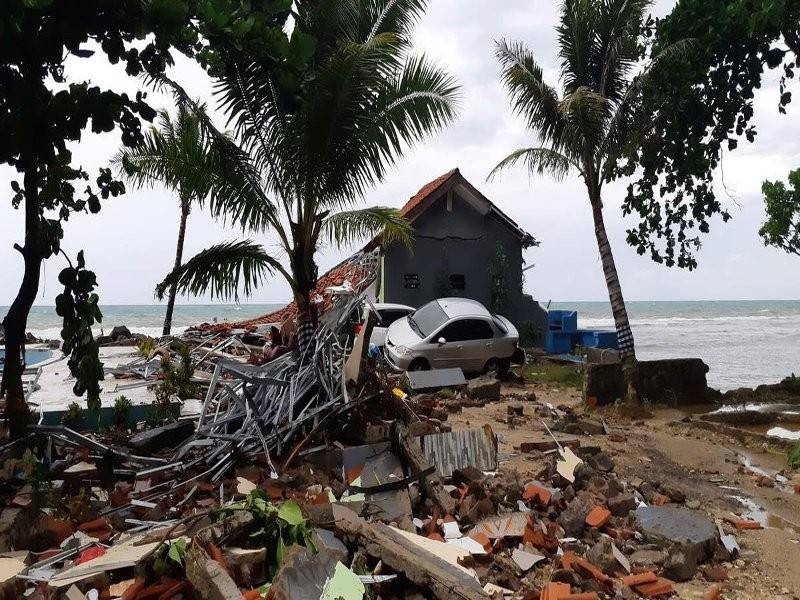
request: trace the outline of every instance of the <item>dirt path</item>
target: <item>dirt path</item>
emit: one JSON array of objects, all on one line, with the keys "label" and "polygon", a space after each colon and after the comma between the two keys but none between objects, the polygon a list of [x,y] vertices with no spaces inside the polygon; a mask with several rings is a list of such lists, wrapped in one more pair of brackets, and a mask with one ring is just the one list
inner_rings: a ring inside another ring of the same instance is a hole
[{"label": "dirt path", "polygon": [[[738,532],[736,536],[742,551],[739,559],[727,565],[729,580],[723,583],[722,599],[775,598],[800,598],[800,496],[793,493],[792,484],[763,487],[764,482],[786,466],[783,455],[764,448],[746,448],[732,438],[705,430],[684,421],[688,414],[701,411],[702,407],[695,407],[691,410],[656,409],[651,419],[634,421],[619,417],[614,409],[590,409],[584,406],[577,391],[534,385],[503,387],[503,401],[488,404],[482,408],[470,407],[449,417],[455,429],[489,424],[498,435],[502,469],[516,470],[525,477],[534,478],[548,459],[539,453],[521,454],[518,449],[521,443],[544,430],[540,417],[541,405],[566,406],[579,413],[596,418],[603,417],[611,429],[611,435],[582,436],[582,446],[597,446],[614,459],[618,476],[628,481],[638,478],[647,481],[656,481],[678,487],[686,492],[688,506],[706,512],[710,518],[719,519],[733,513],[763,522],[764,530]],[[700,598],[710,585],[698,575],[694,580],[677,586],[681,598]],[[513,405],[523,405],[523,417],[509,422],[509,408]],[[525,397],[533,389],[538,401],[532,402]],[[759,483],[760,474],[770,475]]]}]

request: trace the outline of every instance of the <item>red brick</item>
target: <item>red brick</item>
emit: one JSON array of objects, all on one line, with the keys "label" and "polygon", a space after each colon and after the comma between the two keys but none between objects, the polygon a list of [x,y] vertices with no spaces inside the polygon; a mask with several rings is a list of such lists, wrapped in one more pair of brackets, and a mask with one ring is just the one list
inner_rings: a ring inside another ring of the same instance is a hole
[{"label": "red brick", "polygon": [[653,571],[648,571],[641,573],[628,575],[621,578],[621,582],[625,585],[631,587],[648,583],[653,583],[659,580],[657,576]]},{"label": "red brick", "polygon": [[540,600],[563,600],[571,594],[571,589],[569,584],[557,582],[551,582],[543,589],[540,595]]},{"label": "red brick", "polygon": [[479,543],[484,549],[487,553],[491,551],[492,545],[490,538],[486,534],[482,532],[476,532],[468,536],[472,539]]},{"label": "red brick", "polygon": [[637,586],[635,591],[647,598],[655,598],[660,596],[671,595],[674,591],[674,587],[671,581],[659,577],[658,581]]},{"label": "red brick", "polygon": [[739,517],[725,517],[724,520],[729,523],[735,527],[739,530],[752,530],[763,529],[762,525],[756,521],[738,518]]},{"label": "red brick", "polygon": [[602,506],[597,506],[590,511],[586,517],[585,522],[589,527],[600,528],[607,524],[611,518],[611,512],[606,508]]},{"label": "red brick", "polygon": [[540,486],[529,484],[525,489],[523,496],[523,500],[528,501],[535,501],[546,507],[550,502],[552,495],[550,491]]}]

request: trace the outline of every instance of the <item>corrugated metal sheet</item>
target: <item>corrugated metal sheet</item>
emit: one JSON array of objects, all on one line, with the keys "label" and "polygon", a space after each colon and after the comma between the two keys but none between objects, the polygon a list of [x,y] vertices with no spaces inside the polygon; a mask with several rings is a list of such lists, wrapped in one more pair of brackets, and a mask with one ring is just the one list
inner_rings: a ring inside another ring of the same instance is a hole
[{"label": "corrugated metal sheet", "polygon": [[428,462],[437,468],[440,475],[444,477],[451,477],[454,470],[469,466],[473,466],[483,471],[495,471],[497,467],[497,441],[491,429],[488,425],[482,428],[428,435],[421,438],[422,450]]}]

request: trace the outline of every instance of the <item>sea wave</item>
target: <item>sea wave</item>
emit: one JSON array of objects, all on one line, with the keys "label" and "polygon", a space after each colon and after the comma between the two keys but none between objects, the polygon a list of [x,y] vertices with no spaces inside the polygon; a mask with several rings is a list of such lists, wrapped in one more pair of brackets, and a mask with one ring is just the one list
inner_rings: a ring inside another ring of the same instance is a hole
[{"label": "sea wave", "polygon": [[[769,315],[725,316],[693,317],[673,316],[658,317],[636,318],[630,319],[630,324],[634,326],[667,325],[673,323],[691,323],[706,322],[710,323],[741,322],[768,322],[779,321],[783,322],[796,321],[800,322],[800,314],[793,315]],[[614,327],[614,318],[590,317],[583,317],[579,316],[579,324],[583,327]]]},{"label": "sea wave", "polygon": [[[53,328],[29,329],[30,333],[39,339],[54,340],[61,340],[61,327],[51,327]],[[154,337],[161,337],[163,329],[162,327],[128,327],[129,331],[134,334],[139,334]],[[93,336],[97,337],[104,334],[109,335],[111,328],[93,328]],[[171,331],[173,335],[183,333],[189,327],[173,327]]]}]

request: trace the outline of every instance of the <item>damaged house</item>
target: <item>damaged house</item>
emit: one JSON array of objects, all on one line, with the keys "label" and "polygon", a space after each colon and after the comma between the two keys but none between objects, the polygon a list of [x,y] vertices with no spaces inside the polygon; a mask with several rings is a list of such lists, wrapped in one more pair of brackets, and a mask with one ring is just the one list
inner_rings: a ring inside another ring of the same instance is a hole
[{"label": "damaged house", "polygon": [[[458,169],[454,169],[422,187],[401,209],[401,214],[410,221],[414,229],[414,243],[410,249],[399,243],[382,247],[380,238],[373,239],[363,250],[370,251],[380,248],[381,266],[379,279],[374,287],[375,300],[379,302],[403,304],[417,308],[434,299],[445,297],[462,297],[477,300],[493,312],[505,316],[515,324],[524,344],[542,346],[548,313],[532,297],[523,292],[524,270],[523,251],[537,244],[534,238],[503,212],[463,177]],[[339,286],[352,277],[352,266],[345,260],[319,277],[317,292],[323,303],[323,312],[331,305],[332,297],[326,290],[333,286]],[[282,309],[238,325],[249,326],[277,323],[295,316],[294,302]]]},{"label": "damaged house", "polygon": [[[523,251],[537,244],[534,238],[503,212],[462,176],[457,168],[424,185],[402,208],[400,213],[411,222],[414,229],[414,246],[410,249],[399,243],[381,248],[382,264],[378,301],[403,304],[418,307],[434,299],[444,297],[464,297],[479,301],[493,312],[504,315],[514,323],[527,343],[541,345],[546,321],[546,312],[534,299],[523,291],[525,269]],[[378,238],[368,245],[367,250],[381,244]]]}]

